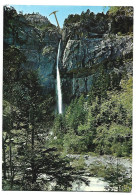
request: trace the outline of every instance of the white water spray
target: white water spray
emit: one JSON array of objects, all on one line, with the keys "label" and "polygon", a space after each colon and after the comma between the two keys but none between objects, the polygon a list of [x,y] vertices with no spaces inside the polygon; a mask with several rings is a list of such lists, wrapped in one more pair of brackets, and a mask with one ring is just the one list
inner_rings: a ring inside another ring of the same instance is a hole
[{"label": "white water spray", "polygon": [[58,48],[57,61],[57,89],[58,103],[58,110],[59,114],[62,114],[62,99],[61,84],[60,75],[59,71],[59,67],[58,66],[59,62],[60,48],[61,40],[60,40]]}]

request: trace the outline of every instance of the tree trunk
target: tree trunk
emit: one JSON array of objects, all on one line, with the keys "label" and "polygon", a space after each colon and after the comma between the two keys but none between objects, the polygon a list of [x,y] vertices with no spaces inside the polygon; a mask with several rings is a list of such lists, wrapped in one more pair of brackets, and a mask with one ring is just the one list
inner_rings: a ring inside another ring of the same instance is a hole
[{"label": "tree trunk", "polygon": [[32,156],[31,161],[32,175],[32,183],[36,182],[35,181],[35,174],[34,165],[35,167],[34,162],[34,128],[32,128],[31,138],[32,140],[31,139],[32,149]]},{"label": "tree trunk", "polygon": [[11,188],[12,190],[13,182],[13,177],[12,164],[12,151],[11,142],[10,145],[9,155],[10,167],[10,176]]},{"label": "tree trunk", "polygon": [[4,138],[3,140],[3,178],[6,179],[7,178],[6,175],[6,156],[5,147]]}]

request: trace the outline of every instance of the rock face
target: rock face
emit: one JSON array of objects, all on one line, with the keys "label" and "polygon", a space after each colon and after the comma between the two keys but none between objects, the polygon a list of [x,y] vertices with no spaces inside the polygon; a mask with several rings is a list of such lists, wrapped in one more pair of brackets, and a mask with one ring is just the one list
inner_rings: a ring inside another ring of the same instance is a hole
[{"label": "rock face", "polygon": [[[6,35],[4,37],[4,45],[16,45],[22,50],[28,60],[24,66],[25,68],[37,70],[39,75],[40,81],[45,93],[55,93],[56,83],[56,60],[59,40],[62,39],[60,59],[59,65],[62,84],[63,100],[66,104],[70,101],[73,96],[78,96],[82,93],[87,93],[90,89],[93,83],[94,75],[96,79],[101,66],[104,65],[107,74],[109,75],[111,82],[113,82],[113,76],[116,75],[115,79],[119,82],[124,74],[129,77],[132,73],[132,63],[133,39],[130,31],[128,36],[127,33],[129,28],[132,32],[132,19],[133,21],[132,13],[119,17],[115,15],[111,19],[108,15],[100,14],[96,15],[88,11],[85,13],[80,15],[70,16],[66,20],[60,34],[59,30],[55,26],[50,23],[48,19],[38,14],[18,15],[18,23],[16,22],[13,29]],[[121,19],[125,23],[127,19],[127,26],[122,30],[126,34],[121,35],[119,27],[115,29],[115,22],[117,25]]]},{"label": "rock face", "polygon": [[[23,35],[20,35],[20,39],[25,39],[24,41],[28,43],[26,45],[26,43],[21,45],[20,47],[21,49],[24,53],[27,59],[27,61],[25,65],[25,68],[32,69],[34,69],[38,71],[39,76],[41,84],[45,90],[43,90],[47,93],[54,91],[55,85],[55,81],[54,83],[55,78],[56,60],[56,53],[59,39],[59,35],[57,31],[53,30],[49,30],[41,31],[33,28],[31,29],[26,28],[26,29],[23,33]],[[56,37],[56,40],[54,40],[54,37]]]},{"label": "rock face", "polygon": [[[91,87],[93,76],[93,75],[97,73],[97,70],[100,65],[106,62],[115,61],[113,60],[121,59],[123,60],[122,64],[117,63],[117,61],[113,66],[108,69],[108,75],[112,72],[121,73],[127,69],[128,74],[132,74],[132,60],[129,60],[129,66],[128,65],[128,60],[125,60],[132,57],[133,43],[133,41],[132,36],[117,36],[117,35],[110,38],[108,37],[79,40],[68,40],[68,41],[64,50],[61,69],[65,71],[64,75],[62,73],[62,78],[64,77],[63,81],[63,85],[65,86],[68,81],[70,85],[69,88],[70,92],[71,90],[72,95],[79,95],[84,92],[85,93],[87,93]],[[65,87],[62,88],[65,90]],[[130,70],[128,70],[128,66]]]},{"label": "rock face", "polygon": [[[99,72],[102,66],[104,66],[106,74],[109,76],[109,79],[112,86],[119,85],[121,78],[125,77],[129,77],[132,73],[133,61],[132,63],[133,49],[133,37],[131,33],[133,28],[133,7],[119,7],[116,12],[107,13],[106,15],[102,14],[104,13],[95,15],[88,10],[80,15],[71,15],[65,20],[63,29],[62,33],[63,49],[61,59],[61,63],[60,67],[61,73],[64,101],[68,101],[74,96],[78,96],[82,93],[88,94],[87,93],[93,85],[94,79],[96,79]],[[126,34],[129,32],[129,35]]]},{"label": "rock face", "polygon": [[26,14],[25,16],[26,20],[33,24],[37,24],[41,26],[44,25],[50,24],[50,22],[47,17],[43,16],[38,13],[37,14],[33,13],[34,14]]},{"label": "rock face", "polygon": [[85,68],[89,68],[93,67],[98,64],[103,62],[106,59],[112,59],[120,58],[124,57],[132,52],[133,46],[133,40],[131,36],[116,36],[112,38],[96,38],[84,40],[78,40],[80,41],[74,40],[69,40],[64,51],[63,58],[63,66],[68,69],[66,70],[69,71],[79,68],[79,69],[85,67]]},{"label": "rock face", "polygon": [[32,69],[38,71],[39,78],[42,86],[43,86],[44,93],[55,93],[55,80],[56,59],[58,43],[60,38],[60,34],[58,30],[55,26],[50,23],[48,19],[38,14],[29,14],[24,16],[22,15],[17,15],[15,11],[16,16],[13,19],[13,23],[16,19],[17,20],[14,25],[14,27],[9,33],[4,36],[4,43],[5,47],[8,45],[12,46],[13,45],[17,46],[25,55],[27,60],[25,64],[23,65],[25,69]]}]

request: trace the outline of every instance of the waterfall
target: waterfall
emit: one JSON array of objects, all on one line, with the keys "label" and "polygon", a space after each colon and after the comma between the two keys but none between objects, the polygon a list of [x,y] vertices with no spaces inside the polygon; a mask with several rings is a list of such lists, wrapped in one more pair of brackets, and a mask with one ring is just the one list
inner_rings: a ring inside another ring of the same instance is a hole
[{"label": "waterfall", "polygon": [[59,71],[59,67],[58,66],[59,62],[60,48],[61,40],[60,40],[58,48],[57,61],[57,90],[58,104],[58,110],[59,114],[62,114],[62,99],[61,84],[60,75]]}]

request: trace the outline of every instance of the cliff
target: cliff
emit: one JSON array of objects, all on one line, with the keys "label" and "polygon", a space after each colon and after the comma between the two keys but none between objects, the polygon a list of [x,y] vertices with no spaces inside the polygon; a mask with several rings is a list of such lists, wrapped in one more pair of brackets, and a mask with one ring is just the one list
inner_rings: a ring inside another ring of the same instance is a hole
[{"label": "cliff", "polygon": [[89,91],[102,68],[104,69],[104,74],[108,76],[109,89],[119,86],[122,78],[128,78],[132,73],[133,41],[133,37],[132,33],[133,29],[133,10],[130,6],[128,9],[122,7],[115,12],[109,12],[106,14],[100,13],[96,15],[88,10],[86,13],[71,15],[65,20],[63,28],[60,33],[57,27],[51,24],[47,18],[42,16],[39,14],[29,14],[27,15],[17,14],[14,9],[5,7],[4,20],[4,45],[5,49],[9,45],[14,45],[22,51],[26,57],[26,63],[21,65],[26,69],[33,69],[38,71],[40,81],[45,93],[55,93],[56,87],[56,59],[59,39],[62,38],[60,62],[60,70],[62,82],[63,99],[67,104],[71,99],[73,97],[78,96],[83,93],[87,94]]},{"label": "cliff", "polygon": [[26,57],[26,63],[21,65],[26,69],[32,69],[38,71],[39,78],[42,86],[45,93],[54,93],[55,85],[55,73],[56,59],[58,43],[60,36],[59,30],[52,24],[50,23],[48,19],[38,14],[30,14],[26,15],[18,14],[17,13],[15,9],[11,7],[12,8],[5,7],[4,14],[4,47],[5,49],[9,46],[15,45]]},{"label": "cliff", "polygon": [[65,99],[69,100],[74,96],[78,96],[83,93],[87,94],[92,86],[96,81],[100,72],[102,67],[104,69],[105,77],[108,77],[108,85],[107,90],[110,89],[111,90],[120,86],[120,82],[122,78],[128,79],[132,73],[132,68],[133,64],[132,60],[133,56],[133,37],[132,33],[133,25],[133,7],[120,7],[113,12],[112,10],[105,15],[102,13],[95,15],[88,10],[80,15],[71,15],[65,20],[63,29],[62,38],[64,42],[64,48],[62,56],[61,72],[63,92]]}]

